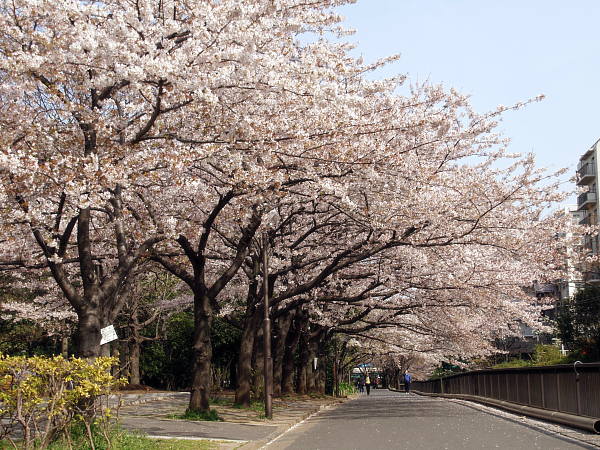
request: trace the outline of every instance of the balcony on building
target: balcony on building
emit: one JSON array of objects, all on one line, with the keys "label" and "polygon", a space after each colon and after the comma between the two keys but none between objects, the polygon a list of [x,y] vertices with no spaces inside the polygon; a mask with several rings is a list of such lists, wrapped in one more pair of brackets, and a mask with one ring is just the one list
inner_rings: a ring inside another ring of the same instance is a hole
[{"label": "balcony on building", "polygon": [[583,193],[578,196],[578,209],[582,209],[586,208],[586,209],[596,204],[597,201],[596,192],[592,191],[588,191]]},{"label": "balcony on building", "polygon": [[583,161],[588,159],[593,155],[597,148],[599,143],[600,143],[600,140],[598,140],[581,156],[580,160]]},{"label": "balcony on building", "polygon": [[595,179],[596,173],[595,166],[590,162],[580,161],[577,171],[577,185],[587,185],[591,183]]},{"label": "balcony on building", "polygon": [[534,282],[533,287],[536,296],[551,296],[556,294],[558,289],[556,284],[552,283],[542,283]]},{"label": "balcony on building", "polygon": [[584,235],[583,238],[583,248],[586,254],[590,253],[594,249],[593,242],[594,244],[594,239],[592,236],[588,235]]},{"label": "balcony on building", "polygon": [[600,285],[600,271],[590,271],[584,273],[584,280],[586,284]]},{"label": "balcony on building", "polygon": [[591,223],[591,215],[586,211],[582,212],[584,213],[580,213],[578,224],[581,225],[590,225]]}]

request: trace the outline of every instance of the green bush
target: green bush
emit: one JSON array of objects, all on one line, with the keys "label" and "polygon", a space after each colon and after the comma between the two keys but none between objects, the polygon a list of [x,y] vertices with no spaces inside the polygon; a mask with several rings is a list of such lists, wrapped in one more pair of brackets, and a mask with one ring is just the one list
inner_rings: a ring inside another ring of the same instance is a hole
[{"label": "green bush", "polygon": [[497,364],[494,365],[491,367],[495,369],[510,368],[527,367],[532,365],[530,360],[525,360],[517,358],[516,358]]},{"label": "green bush", "polygon": [[169,416],[174,419],[197,421],[223,421],[223,419],[219,416],[217,411],[215,409],[211,409],[207,412],[193,411],[187,411],[183,414],[179,415],[175,415]]},{"label": "green bush", "polygon": [[565,359],[562,355],[559,348],[554,345],[536,345],[535,350],[533,357],[533,361],[534,365],[550,365],[561,364],[565,362]]},{"label": "green bush", "polygon": [[536,345],[533,355],[531,359],[532,360],[514,359],[494,365],[493,368],[499,369],[504,368],[511,368],[535,366],[545,366],[569,363],[570,361],[568,357],[563,357],[558,347],[554,345],[541,345]]},{"label": "green bush", "polygon": [[347,396],[356,393],[356,388],[351,384],[347,382],[340,382],[339,385],[339,392],[341,396]]}]

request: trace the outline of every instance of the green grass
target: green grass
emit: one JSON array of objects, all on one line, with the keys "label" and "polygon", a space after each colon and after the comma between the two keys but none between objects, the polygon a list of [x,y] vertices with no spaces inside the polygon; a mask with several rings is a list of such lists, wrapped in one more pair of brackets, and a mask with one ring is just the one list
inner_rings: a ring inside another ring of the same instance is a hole
[{"label": "green grass", "polygon": [[183,414],[174,414],[169,416],[169,418],[182,420],[201,421],[223,421],[223,420],[215,409],[211,409],[207,412],[191,411],[187,411]]},{"label": "green grass", "polygon": [[239,404],[234,404],[233,407],[238,409],[242,409],[251,410],[260,413],[264,414],[265,410],[264,401],[252,400],[249,407],[244,406]]},{"label": "green grass", "polygon": [[[163,439],[153,439],[138,433],[126,431],[116,427],[109,431],[109,435],[111,442],[110,448],[117,450],[215,450],[219,448],[219,441],[199,440]],[[91,448],[83,429],[73,428],[71,435],[72,448],[78,450],[87,450]],[[109,447],[104,437],[96,430],[94,434],[94,445],[97,450],[107,450]],[[49,450],[67,450],[69,447],[65,438],[61,437],[54,442],[49,446]],[[0,449],[4,449],[15,448],[6,441],[0,441]]]},{"label": "green grass", "polygon": [[225,398],[217,397],[210,399],[210,404],[215,405],[228,406],[232,406],[233,402],[233,400]]}]

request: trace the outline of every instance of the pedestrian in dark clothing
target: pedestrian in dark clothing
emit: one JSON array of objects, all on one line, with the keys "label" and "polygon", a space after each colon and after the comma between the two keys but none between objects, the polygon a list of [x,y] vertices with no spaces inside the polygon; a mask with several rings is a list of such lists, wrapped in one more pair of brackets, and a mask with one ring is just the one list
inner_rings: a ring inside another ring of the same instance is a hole
[{"label": "pedestrian in dark clothing", "polygon": [[365,381],[366,391],[367,395],[370,395],[371,381],[369,375],[367,375]]},{"label": "pedestrian in dark clothing", "polygon": [[404,374],[404,382],[405,392],[408,393],[410,392],[410,387],[412,379],[412,375],[407,370]]}]

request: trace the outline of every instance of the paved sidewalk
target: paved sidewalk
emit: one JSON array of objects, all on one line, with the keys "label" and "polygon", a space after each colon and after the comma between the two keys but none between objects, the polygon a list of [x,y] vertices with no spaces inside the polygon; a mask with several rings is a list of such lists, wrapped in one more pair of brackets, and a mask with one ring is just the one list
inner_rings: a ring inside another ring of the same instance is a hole
[{"label": "paved sidewalk", "polygon": [[331,397],[313,398],[307,396],[278,399],[274,399],[273,420],[262,419],[259,412],[250,409],[238,409],[222,405],[211,405],[225,421],[221,422],[211,422],[170,419],[171,415],[184,413],[189,399],[189,392],[179,393],[150,393],[121,395],[124,406],[120,407],[119,420],[124,428],[143,432],[151,437],[190,439],[204,439],[220,441],[219,448],[226,449],[240,448],[246,450],[258,449],[296,424],[323,408],[343,402],[346,399],[336,399]]}]

